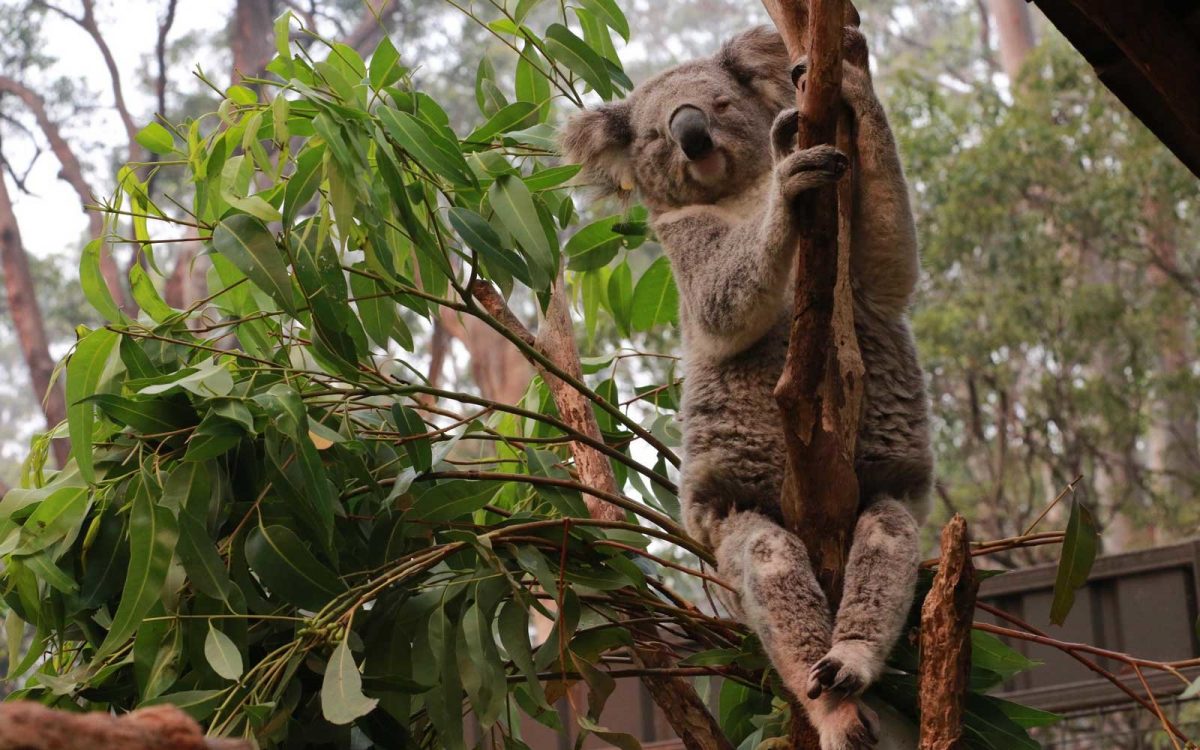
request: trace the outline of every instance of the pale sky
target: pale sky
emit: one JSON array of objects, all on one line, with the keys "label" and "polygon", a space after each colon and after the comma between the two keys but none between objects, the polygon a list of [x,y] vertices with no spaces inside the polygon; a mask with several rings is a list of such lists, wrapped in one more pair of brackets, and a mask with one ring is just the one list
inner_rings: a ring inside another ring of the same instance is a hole
[{"label": "pale sky", "polygon": [[[114,109],[111,82],[98,49],[84,30],[51,12],[46,14],[43,33],[45,55],[58,59],[45,76],[39,73],[25,83],[42,93],[46,79],[61,76],[76,80],[93,96],[97,111],[82,128],[60,123],[67,141],[77,148],[76,156],[84,163],[88,182],[95,191],[107,192],[112,186],[113,170],[107,159],[113,147],[127,143],[125,132]],[[26,250],[41,257],[67,247],[73,257],[88,222],[71,187],[57,177],[59,165],[51,153],[42,153],[26,184],[33,196],[11,190]],[[166,4],[160,0],[123,0],[118,3],[97,3],[98,22],[118,63],[126,101],[139,128],[153,118],[155,102],[138,80],[145,66],[152,64],[158,19]],[[192,31],[215,35],[223,34],[233,7],[231,0],[179,0],[170,40]],[[172,86],[192,88],[191,73],[193,64],[169,67]],[[14,138],[11,157],[18,170],[22,170],[32,152],[14,147],[19,139]],[[78,13],[79,0],[60,0],[60,5],[69,12]],[[205,66],[210,74],[224,77],[226,71],[212,69],[211,62]],[[101,148],[80,149],[80,145],[101,144]]]}]

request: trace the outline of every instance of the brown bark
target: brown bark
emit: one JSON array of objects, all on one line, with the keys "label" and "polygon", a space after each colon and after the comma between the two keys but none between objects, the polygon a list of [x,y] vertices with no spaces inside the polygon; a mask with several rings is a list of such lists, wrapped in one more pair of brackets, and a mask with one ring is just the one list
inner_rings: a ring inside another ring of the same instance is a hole
[{"label": "brown bark", "polygon": [[941,537],[941,556],[932,587],[922,607],[920,634],[919,695],[920,750],[957,750],[965,746],[963,724],[970,669],[972,616],[979,583],[973,567],[967,524],[962,516],[956,514],[944,528]]},{"label": "brown bark", "polygon": [[78,713],[51,709],[29,700],[0,704],[0,750],[94,750],[98,748],[119,748],[126,750],[248,750],[252,744],[242,740],[206,738],[200,725],[175,706],[165,705],[143,708],[118,717],[102,712]]},{"label": "brown bark", "polygon": [[[838,186],[818,190],[796,207],[803,215],[795,291],[794,316],[787,359],[775,394],[781,410],[788,450],[782,508],[787,525],[805,541],[819,580],[834,609],[840,598],[842,573],[858,504],[857,478],[854,473],[853,455],[862,390],[862,365],[853,328],[853,307],[849,285],[848,230],[840,233],[838,203]],[[814,22],[807,31],[807,47],[801,47],[798,33],[806,11],[798,4],[767,1],[767,7],[779,24],[793,59],[798,60],[803,49],[808,49],[808,70],[804,87],[797,94],[801,118],[799,149],[836,142],[839,117],[844,7],[842,0],[813,0],[809,6]]]},{"label": "brown bark", "polygon": [[[29,370],[32,387],[41,405],[49,430],[66,419],[65,395],[61,383],[51,384],[54,368],[54,361],[49,352],[49,344],[28,261],[5,180],[0,177],[0,266],[3,270],[8,306],[24,360]],[[69,445],[66,440],[54,440],[53,449],[59,467],[65,466],[69,456]]]},{"label": "brown bark", "polygon": [[[858,507],[858,484],[853,462],[863,384],[863,367],[855,333],[849,274],[850,202],[852,183],[847,181],[812,192],[795,207],[802,215],[790,341],[784,371],[775,389],[787,445],[787,460],[781,506],[787,527],[805,542],[815,573],[834,612],[841,597],[843,576]],[[796,96],[800,117],[798,148],[836,143],[848,152],[851,142],[841,97],[844,25],[857,25],[858,13],[849,0],[763,0],[787,47],[793,64],[807,53],[807,75]],[[818,748],[817,738],[800,705],[794,702],[790,737],[793,747]],[[866,49],[853,49],[854,63],[865,63]]]},{"label": "brown bark", "polygon": [[238,0],[235,7],[233,25],[231,30],[230,45],[233,56],[233,83],[239,83],[246,77],[254,77],[259,76],[273,54],[274,49],[272,40],[274,3],[270,0]]},{"label": "brown bark", "polygon": [[995,23],[998,38],[1001,66],[1010,81],[1016,82],[1023,65],[1036,44],[1030,13],[1026,0],[987,0],[988,11]]},{"label": "brown bark", "polygon": [[[74,190],[89,221],[89,239],[103,236],[104,220],[100,213],[87,207],[96,203],[91,189],[84,177],[82,167],[73,150],[62,135],[57,124],[49,116],[44,101],[36,92],[12,78],[0,75],[0,93],[7,93],[17,97],[23,102],[33,116],[60,165],[59,178],[65,181]],[[118,305],[128,312],[132,311],[131,303],[124,290],[120,272],[111,254],[111,249],[106,243],[102,250],[100,258],[101,271],[111,294]]]},{"label": "brown bark", "polygon": [[[571,323],[563,279],[560,275],[548,306],[546,316],[536,338],[514,315],[490,282],[477,281],[470,292],[489,314],[565,372],[582,380],[582,367]],[[687,750],[734,750],[696,691],[684,678],[672,676],[643,676],[642,682]],[[603,439],[590,401],[564,381],[541,370],[554,399],[562,420],[574,429],[595,440]],[[571,448],[581,484],[615,494],[616,484],[612,468],[604,456],[590,447],[573,441]],[[668,652],[644,646],[635,646],[632,656],[635,662],[645,667],[666,667],[675,665]],[[617,520],[623,519],[625,512],[597,497],[585,495],[590,517]]]}]

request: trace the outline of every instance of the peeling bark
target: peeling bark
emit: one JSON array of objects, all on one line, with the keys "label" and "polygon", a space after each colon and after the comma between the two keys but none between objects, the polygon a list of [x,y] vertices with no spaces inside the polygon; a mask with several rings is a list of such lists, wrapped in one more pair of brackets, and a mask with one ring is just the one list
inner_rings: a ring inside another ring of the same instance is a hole
[{"label": "peeling bark", "polygon": [[0,750],[93,750],[97,748],[120,748],[124,750],[249,750],[252,745],[248,741],[205,737],[201,726],[175,706],[166,705],[144,708],[119,716],[101,712],[77,713],[51,709],[29,700],[0,704]]},{"label": "peeling bark", "polygon": [[944,528],[941,537],[941,556],[932,587],[922,607],[920,634],[919,694],[920,716],[920,750],[957,750],[965,746],[963,724],[970,672],[972,619],[979,582],[973,567],[967,524],[962,516],[956,514]]}]

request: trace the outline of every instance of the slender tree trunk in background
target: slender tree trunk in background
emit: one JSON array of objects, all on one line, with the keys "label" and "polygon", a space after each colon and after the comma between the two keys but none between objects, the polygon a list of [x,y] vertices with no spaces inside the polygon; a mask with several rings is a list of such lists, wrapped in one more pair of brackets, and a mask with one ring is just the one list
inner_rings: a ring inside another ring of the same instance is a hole
[{"label": "slender tree trunk in background", "polygon": [[232,83],[240,83],[245,76],[257,77],[270,60],[274,50],[272,39],[275,4],[272,0],[238,0],[235,7],[234,16],[230,37],[230,45],[233,55]]},{"label": "slender tree trunk in background", "polygon": [[[1147,279],[1160,293],[1163,309],[1156,317],[1158,324],[1156,349],[1160,380],[1151,409],[1148,466],[1158,475],[1157,488],[1174,507],[1189,507],[1197,496],[1196,476],[1200,475],[1200,422],[1194,393],[1195,379],[1192,370],[1196,357],[1194,332],[1190,322],[1191,299],[1179,293],[1171,276],[1180,273],[1178,238],[1163,228],[1178,225],[1168,214],[1173,209],[1159,200],[1147,196],[1142,208],[1146,230],[1145,240],[1153,260],[1147,272]],[[1157,544],[1168,540],[1152,538]]]},{"label": "slender tree trunk in background", "polygon": [[[65,394],[60,383],[50,387],[55,364],[50,354],[43,318],[7,186],[0,177],[0,266],[3,270],[9,310],[23,356],[29,370],[32,387],[45,415],[48,428],[52,428],[66,418]],[[54,440],[53,449],[59,467],[65,466],[69,453],[69,445],[66,440]]]},{"label": "slender tree trunk in background", "polygon": [[1022,67],[1036,43],[1030,12],[1026,0],[986,0],[998,37],[1001,65],[1008,78],[1015,83]]},{"label": "slender tree trunk in background", "polygon": [[455,311],[445,308],[439,308],[439,320],[445,332],[462,343],[469,356],[469,366],[474,380],[483,397],[506,404],[516,404],[523,396],[533,374],[533,369],[521,353],[506,339],[485,323],[473,317],[459,317]]},{"label": "slender tree trunk in background", "polygon": [[[89,221],[88,238],[93,239],[103,236],[104,221],[100,213],[87,209],[97,201],[92,190],[84,177],[83,169],[72,148],[61,134],[59,127],[49,116],[43,99],[31,89],[14,79],[0,75],[0,92],[12,94],[22,101],[34,117],[60,167],[58,176],[74,190]],[[101,272],[116,303],[128,314],[133,314],[136,310],[125,291],[120,271],[111,253],[111,247],[106,243],[101,252],[100,259]]]}]

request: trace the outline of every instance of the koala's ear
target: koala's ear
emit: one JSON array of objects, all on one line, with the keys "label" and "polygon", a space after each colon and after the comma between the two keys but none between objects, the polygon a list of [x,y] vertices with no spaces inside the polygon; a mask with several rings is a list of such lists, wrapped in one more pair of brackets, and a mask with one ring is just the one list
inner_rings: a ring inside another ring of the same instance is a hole
[{"label": "koala's ear", "polygon": [[621,101],[582,111],[571,117],[564,128],[560,142],[563,155],[568,161],[581,164],[584,180],[597,186],[602,194],[619,193],[623,198],[633,191],[634,185],[630,149],[633,139],[630,103]]},{"label": "koala's ear", "polygon": [[716,56],[717,62],[741,84],[753,90],[779,108],[786,107],[794,95],[790,80],[790,64],[788,52],[781,36],[775,28],[768,26],[759,26],[740,33],[723,44]]}]

